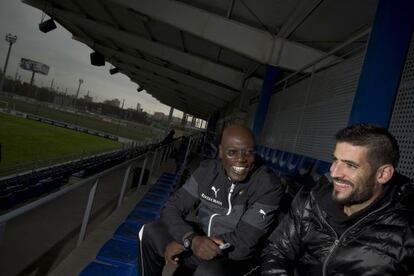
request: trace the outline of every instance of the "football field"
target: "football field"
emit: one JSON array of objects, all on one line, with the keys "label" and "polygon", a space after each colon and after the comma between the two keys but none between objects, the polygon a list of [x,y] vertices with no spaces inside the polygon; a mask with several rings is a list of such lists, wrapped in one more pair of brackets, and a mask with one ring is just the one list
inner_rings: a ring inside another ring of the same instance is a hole
[{"label": "football field", "polygon": [[70,130],[26,119],[0,113],[0,139],[1,149],[0,176],[6,175],[20,169],[26,170],[74,159],[89,155],[117,149],[121,148],[122,144],[118,142],[103,138]]},{"label": "football field", "polygon": [[100,118],[95,117],[91,115],[83,114],[79,116],[73,113],[55,109],[48,107],[46,103],[32,102],[28,102],[0,95],[0,108],[5,107],[22,112],[47,118],[54,120],[77,125],[95,130],[104,132],[138,141],[142,141],[146,139],[152,139],[159,136],[163,132],[147,125],[130,122],[126,125],[119,125],[104,121]]}]

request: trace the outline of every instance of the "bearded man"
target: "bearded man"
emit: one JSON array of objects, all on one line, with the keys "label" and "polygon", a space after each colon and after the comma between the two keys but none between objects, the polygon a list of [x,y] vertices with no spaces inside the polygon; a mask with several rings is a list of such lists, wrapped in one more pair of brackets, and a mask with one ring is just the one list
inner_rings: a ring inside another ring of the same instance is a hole
[{"label": "bearded man", "polygon": [[414,273],[413,193],[413,183],[407,178],[395,172],[399,157],[399,150],[396,140],[386,129],[366,124],[359,124],[340,130],[336,135],[336,145],[330,170],[330,177],[322,177],[317,185],[311,189],[303,188],[295,198],[290,211],[270,237],[270,241],[263,254],[262,275],[342,275],[357,276],[380,275],[409,275]]},{"label": "bearded man", "polygon": [[[250,269],[251,260],[258,254],[264,239],[269,234],[276,220],[276,213],[283,191],[279,181],[269,169],[259,163],[256,157],[255,142],[250,130],[237,124],[226,128],[223,132],[221,142],[219,146],[219,159],[203,161],[198,168],[181,188],[170,198],[162,211],[160,220],[144,226],[141,232],[141,275],[148,276],[154,276],[161,275],[163,267],[167,262],[179,266],[175,275],[200,275],[209,276],[242,275]],[[194,209],[199,210],[196,222],[192,223],[186,220],[186,215]]]}]

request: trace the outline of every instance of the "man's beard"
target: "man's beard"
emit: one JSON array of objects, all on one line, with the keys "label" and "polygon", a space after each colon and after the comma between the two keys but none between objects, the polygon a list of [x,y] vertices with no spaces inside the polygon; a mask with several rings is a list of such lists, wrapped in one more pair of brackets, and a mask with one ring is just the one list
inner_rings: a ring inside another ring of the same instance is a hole
[{"label": "man's beard", "polygon": [[[333,199],[340,204],[344,206],[350,206],[358,204],[363,203],[372,198],[374,194],[375,180],[375,173],[370,175],[366,181],[359,186],[357,190],[352,190],[348,197],[342,198],[337,198],[337,192],[333,188],[332,195]],[[355,188],[355,184],[349,181],[345,180],[341,178],[333,178],[333,180],[340,183],[344,183],[349,185],[353,188]]]}]

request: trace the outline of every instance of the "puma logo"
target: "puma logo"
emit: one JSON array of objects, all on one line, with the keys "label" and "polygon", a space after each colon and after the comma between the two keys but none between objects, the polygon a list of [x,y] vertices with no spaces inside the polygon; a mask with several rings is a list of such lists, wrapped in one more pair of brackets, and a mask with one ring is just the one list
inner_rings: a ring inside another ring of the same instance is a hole
[{"label": "puma logo", "polygon": [[216,198],[217,198],[217,194],[220,189],[216,189],[213,185],[211,188],[212,189],[214,193]]},{"label": "puma logo", "polygon": [[266,215],[266,212],[262,209],[260,209],[259,211],[259,215],[260,213],[262,215],[262,219],[264,220]]}]

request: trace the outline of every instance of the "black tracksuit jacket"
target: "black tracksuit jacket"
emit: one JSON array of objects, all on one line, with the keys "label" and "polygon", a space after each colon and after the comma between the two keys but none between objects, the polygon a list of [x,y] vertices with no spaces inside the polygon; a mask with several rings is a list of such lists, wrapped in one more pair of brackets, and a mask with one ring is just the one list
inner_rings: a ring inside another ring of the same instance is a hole
[{"label": "black tracksuit jacket", "polygon": [[161,219],[168,228],[170,233],[176,241],[181,243],[184,235],[189,232],[196,231],[185,220],[186,214],[198,207],[198,223],[206,235],[220,238],[234,246],[228,253],[229,259],[238,260],[250,259],[256,253],[260,242],[270,231],[275,221],[279,202],[283,192],[279,181],[269,169],[264,166],[256,166],[244,182],[232,183],[226,175],[221,162],[217,160],[206,160],[201,163],[199,167],[186,182],[168,201],[161,213]]},{"label": "black tracksuit jacket", "polygon": [[325,276],[329,275],[342,276],[381,276],[394,275],[402,276],[414,273],[413,184],[407,178],[396,174],[387,185],[391,185],[388,193],[384,194],[380,204],[366,212],[343,231],[341,235],[337,234],[327,220],[328,211],[323,208],[325,204],[318,199],[324,198],[322,193],[332,193],[332,184],[326,177],[322,177],[318,185],[311,191],[303,189],[295,198],[289,215],[284,218],[270,238],[271,242],[264,250],[262,275],[300,275]]}]

